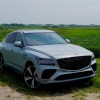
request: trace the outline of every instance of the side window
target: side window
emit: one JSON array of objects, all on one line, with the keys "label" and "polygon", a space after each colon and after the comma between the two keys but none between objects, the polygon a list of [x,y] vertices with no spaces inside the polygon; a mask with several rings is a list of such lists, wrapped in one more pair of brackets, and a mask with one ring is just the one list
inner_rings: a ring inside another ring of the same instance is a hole
[{"label": "side window", "polygon": [[22,35],[19,33],[17,33],[16,37],[16,41],[20,41],[23,42]]},{"label": "side window", "polygon": [[10,34],[6,37],[5,42],[12,44],[14,44],[16,37],[16,33],[12,33]]}]

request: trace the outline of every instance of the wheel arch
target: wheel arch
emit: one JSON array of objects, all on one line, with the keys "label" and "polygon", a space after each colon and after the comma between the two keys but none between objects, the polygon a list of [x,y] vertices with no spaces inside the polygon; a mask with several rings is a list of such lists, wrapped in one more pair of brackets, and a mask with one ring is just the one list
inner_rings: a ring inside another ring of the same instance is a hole
[{"label": "wheel arch", "polygon": [[26,68],[31,65],[34,65],[32,61],[30,61],[30,60],[25,63],[25,68]]}]

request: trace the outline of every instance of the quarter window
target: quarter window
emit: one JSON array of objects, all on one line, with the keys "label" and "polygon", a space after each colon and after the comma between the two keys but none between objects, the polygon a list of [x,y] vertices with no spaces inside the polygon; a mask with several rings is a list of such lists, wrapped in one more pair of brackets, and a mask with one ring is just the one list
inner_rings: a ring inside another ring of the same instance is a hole
[{"label": "quarter window", "polygon": [[14,44],[16,37],[16,33],[12,33],[10,34],[6,37],[5,42],[12,44]]}]

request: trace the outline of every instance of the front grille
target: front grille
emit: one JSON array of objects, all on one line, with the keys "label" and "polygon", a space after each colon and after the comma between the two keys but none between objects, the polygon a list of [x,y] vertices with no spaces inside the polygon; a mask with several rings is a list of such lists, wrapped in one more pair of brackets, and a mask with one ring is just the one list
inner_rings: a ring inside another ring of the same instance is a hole
[{"label": "front grille", "polygon": [[66,58],[58,59],[57,61],[61,69],[72,70],[78,70],[83,68],[89,65],[90,65],[91,60],[91,56],[80,56],[78,57],[74,57]]},{"label": "front grille", "polygon": [[77,73],[69,74],[62,75],[56,78],[55,80],[64,80],[71,79],[84,77],[93,75],[93,72],[91,71],[87,71],[85,72],[81,72]]}]

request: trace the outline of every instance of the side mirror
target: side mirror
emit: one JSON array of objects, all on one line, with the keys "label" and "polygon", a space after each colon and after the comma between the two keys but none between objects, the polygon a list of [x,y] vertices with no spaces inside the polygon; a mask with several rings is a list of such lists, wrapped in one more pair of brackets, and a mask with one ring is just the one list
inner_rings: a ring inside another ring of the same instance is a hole
[{"label": "side mirror", "polygon": [[70,45],[71,41],[69,39],[65,39],[67,43],[69,43]]},{"label": "side mirror", "polygon": [[22,44],[21,41],[15,41],[14,46],[22,48]]}]

